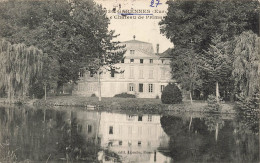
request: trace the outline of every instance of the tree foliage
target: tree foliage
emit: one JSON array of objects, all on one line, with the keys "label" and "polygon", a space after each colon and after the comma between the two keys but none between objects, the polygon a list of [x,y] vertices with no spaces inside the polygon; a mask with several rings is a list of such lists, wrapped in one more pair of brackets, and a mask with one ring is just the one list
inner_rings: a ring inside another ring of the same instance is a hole
[{"label": "tree foliage", "polygon": [[188,91],[192,94],[192,93],[195,89],[199,89],[201,88],[202,80],[200,79],[198,63],[198,60],[194,59],[199,56],[193,51],[195,50],[187,50],[183,48],[179,48],[177,46],[172,52],[172,59],[171,66],[172,78],[176,80],[176,82],[180,84],[181,88],[182,88]]},{"label": "tree foliage", "polygon": [[235,81],[235,85],[236,91],[238,95],[251,96],[256,92],[254,91],[260,90],[259,87],[259,83],[260,77],[259,79],[260,71],[260,64],[259,41],[259,37],[251,31],[246,31],[248,32],[243,32],[241,35],[236,37],[234,41],[234,45],[235,45],[233,52],[233,56],[234,58],[232,75],[233,75]]},{"label": "tree foliage", "polygon": [[161,99],[162,101],[162,103],[167,104],[172,104],[181,103],[182,101],[182,94],[180,90],[176,84],[170,83],[165,87],[165,88],[162,93]]},{"label": "tree foliage", "polygon": [[4,40],[0,40],[0,79],[1,77],[0,84],[0,88],[5,87],[8,93],[8,98],[10,101],[16,98],[22,98],[27,95],[29,90],[29,86],[33,84],[33,83],[37,77],[40,77],[42,73],[43,57],[43,52],[33,46],[27,47],[23,44],[12,44]]},{"label": "tree foliage", "polygon": [[50,85],[56,85],[53,83],[57,83],[59,87],[68,82],[76,82],[78,79],[78,73],[80,68],[85,67],[87,70],[91,67],[94,60],[100,58],[99,63],[103,64],[111,64],[119,62],[124,54],[118,53],[111,53],[111,50],[120,49],[117,42],[112,42],[112,39],[117,36],[113,31],[108,31],[109,20],[106,16],[106,12],[102,8],[102,6],[98,5],[92,0],[69,1],[63,0],[29,1],[18,1],[9,1],[1,2],[0,13],[1,11],[0,20],[0,36],[5,38],[12,43],[19,43],[23,42],[27,45],[33,45],[42,50],[49,57],[45,58],[47,65],[43,72],[47,77],[44,82]]},{"label": "tree foliage", "polygon": [[[187,80],[184,80],[186,73],[183,73],[187,66],[183,63],[190,62],[190,58],[193,58],[192,62],[199,67],[198,75],[194,78],[198,78],[202,79],[202,90],[205,97],[215,92],[213,85],[220,84],[220,94],[227,98],[232,98],[234,91],[234,83],[238,84],[238,80],[234,80],[233,62],[234,56],[233,52],[235,47],[240,47],[237,38],[235,42],[233,40],[242,33],[250,30],[254,33],[258,33],[259,29],[258,21],[259,9],[259,1],[255,0],[245,1],[241,0],[215,1],[192,1],[172,0],[168,0],[168,13],[159,24],[161,25],[161,32],[174,43],[177,54],[173,53],[173,58],[176,54],[175,60],[172,61],[172,66],[174,79],[178,81],[183,88],[188,84]],[[251,77],[256,76],[256,73],[251,72]],[[240,70],[242,73],[242,67],[241,63]],[[236,79],[240,78],[238,74]],[[181,51],[177,49],[184,49]]]},{"label": "tree foliage", "polygon": [[251,30],[257,34],[258,28],[258,12],[259,2],[256,0],[245,1],[241,0],[217,1],[194,1],[170,0],[166,2],[169,6],[167,16],[160,22],[161,28],[161,32],[165,34],[176,46],[184,46],[190,43],[190,41],[194,41],[196,43],[194,47],[196,50],[196,52],[201,52],[209,47],[212,37],[220,33],[222,41],[225,41],[230,39],[246,30]]}]

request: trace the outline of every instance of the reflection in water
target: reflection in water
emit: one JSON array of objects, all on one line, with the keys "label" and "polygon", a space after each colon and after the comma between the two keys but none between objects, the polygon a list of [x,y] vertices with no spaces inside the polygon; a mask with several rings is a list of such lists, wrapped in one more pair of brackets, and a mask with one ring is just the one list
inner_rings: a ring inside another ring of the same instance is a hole
[{"label": "reflection in water", "polygon": [[162,129],[160,122],[160,115],[131,115],[110,113],[102,112],[101,115],[100,127],[101,147],[108,147],[112,151],[119,154],[122,158],[123,162],[154,162],[158,161],[167,163],[172,160],[168,157],[164,156],[158,149],[167,149],[168,145],[168,137]]},{"label": "reflection in water", "polygon": [[8,108],[1,107],[0,112],[0,162],[26,161],[31,162],[49,161],[56,162],[62,161],[67,162],[97,162],[99,155],[103,162],[174,162],[258,162],[259,158],[258,153],[259,140],[257,134],[248,129],[244,129],[242,124],[239,121],[223,119],[220,115],[212,116],[206,116],[206,118],[186,117],[163,115],[165,116],[155,115],[139,114],[133,115],[91,111],[80,111],[76,109],[64,109],[60,110],[48,109]]},{"label": "reflection in water", "polygon": [[[180,161],[181,162],[259,162],[259,139],[257,134],[254,134],[248,130],[245,132],[238,132],[237,128],[241,125],[231,120],[225,120],[225,121],[218,116],[208,116],[205,118],[193,118],[193,119],[190,131],[189,130],[190,119],[165,115],[161,119],[161,123],[162,127],[167,134],[170,138],[169,145],[170,152],[168,153],[176,162]],[[216,142],[216,132],[218,135],[218,139]],[[215,133],[211,132],[215,130]]]}]

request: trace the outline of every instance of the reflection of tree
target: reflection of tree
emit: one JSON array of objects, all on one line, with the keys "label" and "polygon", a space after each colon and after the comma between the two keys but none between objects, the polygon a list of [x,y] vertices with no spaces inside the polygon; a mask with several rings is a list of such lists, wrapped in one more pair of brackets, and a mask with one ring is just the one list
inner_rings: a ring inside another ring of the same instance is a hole
[{"label": "reflection of tree", "polygon": [[[180,161],[181,162],[256,162],[259,160],[258,153],[258,137],[250,133],[237,133],[237,126],[239,123],[229,120],[225,120],[225,126],[224,121],[220,116],[206,116],[206,118],[193,118],[192,124],[190,127],[190,133],[189,130],[189,121],[179,117],[169,116],[164,116],[160,118],[162,127],[166,134],[170,137],[169,146],[170,153],[169,154],[176,162]],[[215,133],[211,133],[211,131],[216,131],[216,126],[218,126],[218,132],[219,130],[218,142],[214,137]]]},{"label": "reflection of tree", "polygon": [[[86,141],[78,129],[78,125],[77,118],[72,116],[71,112],[50,110],[52,109],[43,110],[37,109],[37,110],[22,108],[21,109],[9,108],[8,109],[2,108],[0,115],[0,126],[1,130],[0,135],[0,143],[7,142],[9,143],[8,148],[12,151],[16,150],[16,154],[18,162],[27,159],[35,161],[46,161],[50,156],[49,161],[54,160],[58,160],[62,158],[66,159],[66,154],[68,155],[70,160],[87,160],[91,162],[95,161],[96,154],[94,151],[94,143]],[[19,148],[18,150],[15,149]]]},{"label": "reflection of tree", "polygon": [[207,127],[207,128],[211,133],[211,131],[215,131],[215,139],[217,142],[218,137],[218,133],[220,129],[222,129],[224,125],[224,120],[223,122],[221,114],[212,114],[206,117],[208,118],[205,118],[205,123]]}]

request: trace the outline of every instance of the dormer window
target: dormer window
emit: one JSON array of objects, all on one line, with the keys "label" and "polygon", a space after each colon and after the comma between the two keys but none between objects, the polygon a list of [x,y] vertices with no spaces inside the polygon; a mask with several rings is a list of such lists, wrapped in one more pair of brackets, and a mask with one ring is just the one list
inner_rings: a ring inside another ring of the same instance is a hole
[{"label": "dormer window", "polygon": [[130,54],[134,54],[135,52],[135,50],[130,50]]},{"label": "dormer window", "polygon": [[164,63],[164,59],[161,60],[162,64]]}]

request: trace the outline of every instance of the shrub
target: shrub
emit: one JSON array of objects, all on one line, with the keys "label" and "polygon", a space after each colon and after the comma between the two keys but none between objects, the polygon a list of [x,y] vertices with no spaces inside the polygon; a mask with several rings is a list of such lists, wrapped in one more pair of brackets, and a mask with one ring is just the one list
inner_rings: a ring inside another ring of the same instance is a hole
[{"label": "shrub", "polygon": [[162,95],[161,97],[162,103],[167,104],[172,104],[181,103],[182,101],[182,94],[180,90],[176,84],[170,83],[165,87],[165,88],[163,92],[162,91]]},{"label": "shrub", "polygon": [[222,107],[221,104],[222,100],[220,98],[218,103],[215,95],[209,95],[207,101],[207,106],[205,107],[205,111],[212,112],[221,112]]},{"label": "shrub", "polygon": [[121,94],[117,94],[113,97],[126,98],[136,98],[136,96],[132,94],[122,93]]}]

